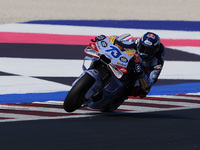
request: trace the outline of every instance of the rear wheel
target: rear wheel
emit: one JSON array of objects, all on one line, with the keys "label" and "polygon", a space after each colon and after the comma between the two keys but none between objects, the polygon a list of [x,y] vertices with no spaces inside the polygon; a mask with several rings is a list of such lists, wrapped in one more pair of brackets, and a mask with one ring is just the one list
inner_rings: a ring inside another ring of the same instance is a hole
[{"label": "rear wheel", "polygon": [[70,112],[72,112],[81,107],[81,106],[84,102],[84,97],[87,92],[95,82],[95,79],[87,73],[83,75],[72,88],[69,92],[65,99],[63,107],[64,107],[65,111]]}]

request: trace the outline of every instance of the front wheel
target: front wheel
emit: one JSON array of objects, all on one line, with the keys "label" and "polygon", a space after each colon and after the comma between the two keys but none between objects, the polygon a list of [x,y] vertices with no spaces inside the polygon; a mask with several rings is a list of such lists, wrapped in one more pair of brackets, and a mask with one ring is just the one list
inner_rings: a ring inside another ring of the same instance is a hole
[{"label": "front wheel", "polygon": [[83,75],[72,88],[69,92],[65,99],[63,106],[65,110],[65,111],[70,112],[72,112],[76,110],[77,109],[79,109],[84,102],[84,97],[87,92],[95,82],[95,80],[92,76],[87,73]]}]

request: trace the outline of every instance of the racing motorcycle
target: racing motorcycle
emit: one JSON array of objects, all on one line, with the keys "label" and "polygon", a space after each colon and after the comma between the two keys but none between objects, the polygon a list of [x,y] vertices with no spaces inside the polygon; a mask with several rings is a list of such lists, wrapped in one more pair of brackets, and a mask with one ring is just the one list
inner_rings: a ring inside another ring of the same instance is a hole
[{"label": "racing motorcycle", "polygon": [[[72,87],[65,98],[63,106],[66,112],[72,112],[83,107],[87,107],[91,109],[97,109],[103,112],[112,112],[118,108],[128,97],[126,93],[129,87],[133,86],[137,78],[133,78],[134,71],[131,69],[134,62],[130,63],[132,61],[134,61],[133,57],[136,51],[129,49],[124,49],[116,44],[115,40],[117,39],[118,41],[126,39],[131,36],[129,34],[125,34],[120,36],[113,35],[108,37],[101,41],[94,41],[89,44],[84,50],[85,54],[91,55],[85,57],[82,65],[83,73],[73,82]],[[90,66],[87,68],[85,64],[86,60],[90,60],[91,62]]]}]

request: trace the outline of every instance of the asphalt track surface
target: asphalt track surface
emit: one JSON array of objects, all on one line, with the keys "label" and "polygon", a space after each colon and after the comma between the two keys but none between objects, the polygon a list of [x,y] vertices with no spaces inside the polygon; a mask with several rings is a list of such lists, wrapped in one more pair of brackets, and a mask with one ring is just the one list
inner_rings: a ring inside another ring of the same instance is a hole
[{"label": "asphalt track surface", "polygon": [[[0,150],[9,150],[13,149],[26,150],[72,150],[86,149],[97,150],[156,150],[200,150],[200,109],[187,109],[185,110],[161,111],[156,112],[138,113],[105,114],[82,118],[28,121],[4,122],[0,122]],[[0,10],[1,14],[1,23],[6,23],[21,22],[40,19],[44,20],[55,19],[62,19],[66,20],[73,19],[113,19],[144,20],[148,19],[155,20],[184,20],[199,21],[199,0],[183,0],[155,0],[153,4],[152,1],[147,1],[145,6],[143,1],[129,0],[125,1],[115,0],[115,2],[109,1],[108,8],[103,9],[108,1],[96,1],[84,0],[83,3],[70,0],[61,1],[49,0],[47,4],[45,0],[1,0]],[[40,52],[40,58],[50,58],[53,53],[56,59],[68,59],[67,55],[63,55],[68,46],[60,45],[49,45],[23,44],[10,44],[0,43],[0,57],[8,57],[39,58],[38,53],[41,49],[45,51],[42,55]],[[168,49],[165,56],[167,60],[177,60],[176,54],[179,59],[189,61],[189,60],[198,61],[200,60],[198,55],[189,54],[179,52],[178,55],[175,51]],[[70,85],[75,78],[49,77],[38,77],[38,78],[63,84]],[[195,83],[200,81],[192,80],[159,80],[158,85],[185,83]],[[0,76],[12,76],[12,74],[0,71]],[[73,46],[73,50],[82,50],[82,46]],[[53,51],[59,48],[61,56]],[[110,6],[114,6],[116,11],[110,11]],[[74,53],[69,59],[76,58]],[[191,26],[184,25],[184,27],[191,29]],[[87,4],[91,2],[89,7]],[[30,51],[25,51],[30,48]],[[196,27],[199,29],[199,25]]]},{"label": "asphalt track surface", "polygon": [[[77,150],[81,149],[102,150],[120,150],[124,149],[129,150],[193,150],[200,150],[200,109],[191,109],[189,110],[164,111],[141,113],[112,113],[86,117],[82,118],[64,119],[46,120],[30,121],[4,122],[0,123],[0,146],[1,150],[8,150],[15,149],[26,150],[24,149],[34,150],[38,149],[42,150],[46,149],[51,150]],[[34,54],[26,53],[25,49],[27,45],[13,44],[0,44],[8,49],[0,55],[7,57],[17,57],[13,51],[13,47],[21,47],[20,57],[34,57]],[[56,45],[52,46],[48,50],[48,46],[40,45],[28,45],[31,47],[37,49],[43,49],[45,53],[39,55],[43,58],[48,57],[47,48],[49,53],[52,49],[56,49]],[[65,83],[66,79],[64,78],[41,78],[44,79],[62,83]],[[177,81],[170,80],[168,81],[164,80],[159,82],[160,85],[168,83],[177,83]],[[167,56],[174,52],[168,49],[168,54],[166,55],[166,59],[174,59]],[[59,45],[60,50],[64,52],[65,46]],[[73,48],[78,50],[83,48],[75,45]],[[67,55],[58,55],[56,58],[67,57]],[[191,55],[193,60],[198,59],[198,56]],[[184,54],[179,59],[187,59]],[[70,85],[74,78],[67,82]],[[71,57],[73,60],[73,53]]]},{"label": "asphalt track surface", "polygon": [[[200,150],[200,108],[196,109],[176,110],[139,113],[113,113],[98,115],[91,115],[87,117],[46,120],[25,121],[7,122],[0,122],[0,150],[6,150],[16,149],[25,150],[35,150],[37,149],[42,150],[46,149],[51,150],[77,150],[81,149],[102,150],[149,150]],[[81,59],[85,56],[81,52],[84,46],[76,45],[56,45],[34,44],[23,44],[1,43],[0,45],[3,50],[0,55],[1,57],[26,58],[52,58],[52,53],[54,59],[77,59]],[[199,61],[199,55],[190,54],[185,52],[177,52],[168,48],[165,57],[166,60],[183,60],[187,61],[191,60],[195,61]],[[37,78],[64,84],[69,85],[72,83],[75,78],[71,77],[37,77]],[[189,82],[187,83],[198,82],[194,80],[161,80],[156,84],[161,85],[183,83]],[[70,53],[70,55],[64,55],[67,49],[73,49],[75,53]],[[0,72],[0,75],[14,75],[3,72]],[[60,53],[54,52],[58,49]],[[19,49],[16,53],[15,49]],[[28,48],[30,52],[26,52]],[[39,52],[42,50],[43,54]],[[173,57],[177,55],[180,57]]]},{"label": "asphalt track surface", "polygon": [[126,113],[118,115],[109,114],[96,117],[90,117],[74,119],[68,119],[48,120],[2,123],[0,125],[1,138],[0,143],[1,150],[9,150],[14,149],[27,150],[34,150],[38,149],[42,150],[46,149],[51,150],[81,150],[85,149],[90,150],[120,150],[124,149],[129,150],[200,150],[200,116],[199,118],[200,109],[191,109],[193,110],[169,111],[163,112],[126,114]]}]

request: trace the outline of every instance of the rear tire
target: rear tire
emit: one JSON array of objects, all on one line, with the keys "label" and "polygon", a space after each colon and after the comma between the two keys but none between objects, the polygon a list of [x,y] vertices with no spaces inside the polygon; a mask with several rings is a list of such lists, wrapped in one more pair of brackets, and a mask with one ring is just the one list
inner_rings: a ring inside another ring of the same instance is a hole
[{"label": "rear tire", "polygon": [[72,112],[76,110],[77,109],[79,109],[84,102],[85,101],[84,97],[87,92],[92,86],[95,82],[95,80],[92,76],[87,73],[83,75],[72,88],[69,92],[65,99],[63,106],[65,111],[68,112]]}]

